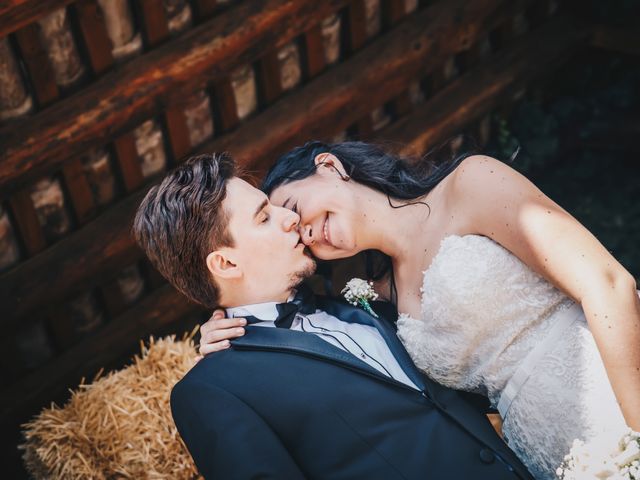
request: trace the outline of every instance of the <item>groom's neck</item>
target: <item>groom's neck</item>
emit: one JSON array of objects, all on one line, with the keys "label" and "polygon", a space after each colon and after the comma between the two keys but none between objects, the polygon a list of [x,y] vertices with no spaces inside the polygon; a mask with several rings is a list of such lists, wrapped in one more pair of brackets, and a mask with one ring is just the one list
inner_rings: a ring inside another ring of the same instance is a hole
[{"label": "groom's neck", "polygon": [[263,293],[255,294],[255,292],[251,295],[240,295],[235,298],[232,298],[228,300],[223,308],[231,308],[240,307],[248,305],[258,304],[271,302],[280,303],[286,303],[292,295],[293,289],[278,293]]}]

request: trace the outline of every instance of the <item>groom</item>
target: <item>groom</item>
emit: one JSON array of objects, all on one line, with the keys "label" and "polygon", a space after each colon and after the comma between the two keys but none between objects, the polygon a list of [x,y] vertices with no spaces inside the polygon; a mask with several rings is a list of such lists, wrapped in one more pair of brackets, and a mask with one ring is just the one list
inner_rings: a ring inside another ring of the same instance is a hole
[{"label": "groom", "polygon": [[201,474],[207,478],[338,479],[504,479],[531,478],[528,472],[500,439],[482,413],[458,393],[430,381],[417,370],[395,334],[393,320],[382,315],[385,304],[376,305],[379,319],[356,307],[335,300],[316,298],[298,285],[316,268],[297,232],[299,217],[292,211],[271,205],[265,195],[237,177],[234,163],[226,154],[192,157],[149,191],[139,208],[132,228],[137,241],[161,273],[186,296],[210,309],[224,304],[229,315],[246,317],[249,323],[244,336],[230,342],[232,347],[204,357],[172,390],[171,403],[174,420]]}]

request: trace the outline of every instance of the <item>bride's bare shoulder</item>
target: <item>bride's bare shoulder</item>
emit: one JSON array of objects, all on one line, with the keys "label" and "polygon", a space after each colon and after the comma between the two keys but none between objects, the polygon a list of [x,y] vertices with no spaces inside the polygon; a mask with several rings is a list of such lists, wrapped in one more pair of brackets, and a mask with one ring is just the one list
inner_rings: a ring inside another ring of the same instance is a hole
[{"label": "bride's bare shoulder", "polygon": [[459,184],[461,180],[468,180],[469,178],[482,177],[499,172],[504,172],[506,169],[513,170],[503,162],[491,156],[478,154],[469,156],[462,160],[450,175],[452,184]]},{"label": "bride's bare shoulder", "polygon": [[445,187],[448,204],[452,206],[464,206],[468,209],[495,207],[494,203],[505,198],[515,198],[520,194],[538,193],[537,188],[525,177],[507,164],[495,158],[485,155],[473,155],[464,159],[448,177]]},{"label": "bride's bare shoulder", "polygon": [[485,155],[473,155],[463,159],[452,172],[439,182],[437,186],[432,190],[427,198],[434,207],[433,223],[441,227],[443,233],[454,233],[460,235],[471,233],[476,233],[469,223],[469,217],[465,200],[467,196],[475,190],[474,185],[479,185],[487,181],[486,175],[493,170],[497,170],[494,164],[503,162]]},{"label": "bride's bare shoulder", "polygon": [[487,155],[471,155],[460,162],[460,163],[449,176],[448,186],[452,194],[464,194],[472,190],[479,188],[485,191],[490,191],[499,184],[509,184],[515,182],[521,182],[526,179],[523,175],[502,161]]}]

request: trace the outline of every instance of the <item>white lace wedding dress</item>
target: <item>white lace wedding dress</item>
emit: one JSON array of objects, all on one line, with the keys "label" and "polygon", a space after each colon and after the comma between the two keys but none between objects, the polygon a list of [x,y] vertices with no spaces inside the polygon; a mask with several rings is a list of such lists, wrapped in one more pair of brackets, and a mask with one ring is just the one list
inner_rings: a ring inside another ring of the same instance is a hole
[{"label": "white lace wedding dress", "polygon": [[503,247],[487,237],[476,235],[451,235],[444,238],[430,266],[424,273],[422,292],[422,318],[417,319],[401,314],[398,320],[398,334],[417,366],[433,379],[449,387],[486,395],[503,416],[503,433],[509,445],[537,479],[555,478],[555,472],[576,437],[586,441],[611,435],[612,443],[620,438],[625,425],[592,335],[588,329],[582,308]]}]

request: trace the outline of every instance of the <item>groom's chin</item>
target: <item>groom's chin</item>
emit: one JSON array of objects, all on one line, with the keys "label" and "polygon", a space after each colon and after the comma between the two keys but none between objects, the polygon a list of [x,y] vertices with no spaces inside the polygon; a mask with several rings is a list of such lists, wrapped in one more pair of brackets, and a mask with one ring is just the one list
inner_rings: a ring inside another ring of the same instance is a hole
[{"label": "groom's chin", "polygon": [[317,267],[316,262],[312,257],[309,257],[307,265],[292,275],[291,282],[291,289],[296,287],[305,280],[310,277],[315,273]]}]

